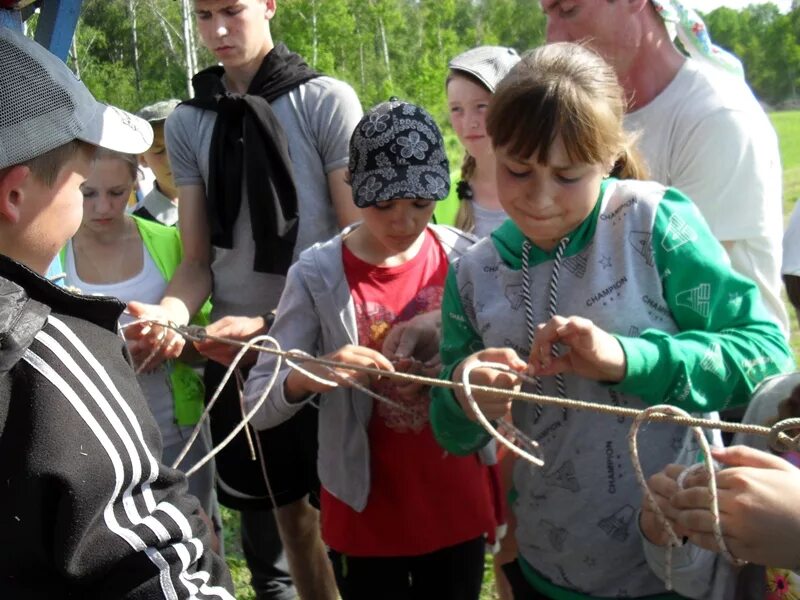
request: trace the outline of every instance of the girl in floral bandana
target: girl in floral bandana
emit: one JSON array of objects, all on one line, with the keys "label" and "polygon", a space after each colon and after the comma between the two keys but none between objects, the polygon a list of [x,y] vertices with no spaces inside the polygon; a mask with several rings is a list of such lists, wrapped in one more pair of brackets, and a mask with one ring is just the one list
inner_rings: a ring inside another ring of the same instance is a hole
[{"label": "girl in floral bandana", "polygon": [[[341,597],[345,600],[436,598],[440,600],[478,600],[481,586],[486,536],[495,530],[487,469],[476,453],[459,457],[443,452],[434,439],[429,420],[427,390],[341,368],[332,369],[305,362],[305,372],[282,366],[266,401],[252,423],[258,428],[274,427],[317,398],[320,408],[318,470],[322,486],[321,497],[322,537],[328,546]],[[355,204],[362,209],[362,222],[345,230],[341,235],[304,251],[289,273],[271,333],[285,349],[296,348],[342,363],[373,367],[387,371],[438,372],[435,343],[425,364],[408,358],[390,362],[380,351],[393,327],[423,313],[438,312],[448,265],[472,245],[474,238],[448,226],[428,225],[436,202],[448,196],[449,172],[441,135],[433,119],[420,107],[393,99],[370,110],[356,128],[350,144],[349,174]],[[276,359],[263,353],[246,383],[246,402],[252,406],[259,398],[276,367]],[[336,382],[328,386],[319,377]]]}]

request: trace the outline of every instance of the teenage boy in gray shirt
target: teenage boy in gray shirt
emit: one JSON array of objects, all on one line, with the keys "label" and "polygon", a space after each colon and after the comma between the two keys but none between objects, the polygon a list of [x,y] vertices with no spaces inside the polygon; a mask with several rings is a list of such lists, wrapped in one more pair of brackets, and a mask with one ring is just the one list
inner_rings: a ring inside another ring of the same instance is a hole
[{"label": "teenage boy in gray shirt", "polygon": [[[214,308],[209,334],[243,340],[268,330],[268,316],[278,303],[287,267],[305,247],[330,237],[357,218],[345,177],[349,138],[362,113],[358,99],[348,84],[316,74],[283,46],[272,41],[269,24],[276,11],[276,0],[195,0],[199,37],[223,65],[199,73],[194,80],[198,98],[177,108],[166,122],[167,146],[179,195],[179,219],[184,249],[184,259],[159,306],[130,305],[131,312],[146,318],[186,323],[210,291]],[[318,514],[307,499],[316,489],[316,415],[311,408],[277,429],[259,435],[271,491],[267,491],[260,465],[252,460],[243,434],[217,457],[220,502],[242,511],[243,544],[259,598],[294,598],[294,590],[282,585],[269,556],[275,549],[268,539],[273,505],[297,592],[305,599],[336,598],[335,583],[319,533]],[[210,361],[206,374],[207,395],[213,392],[238,348],[206,341],[196,346]],[[221,398],[211,416],[212,435],[217,442],[241,419],[237,392],[232,388],[229,399]],[[169,359],[184,343],[170,333],[160,355]],[[148,354],[154,345],[153,334],[141,336],[139,351]]]}]

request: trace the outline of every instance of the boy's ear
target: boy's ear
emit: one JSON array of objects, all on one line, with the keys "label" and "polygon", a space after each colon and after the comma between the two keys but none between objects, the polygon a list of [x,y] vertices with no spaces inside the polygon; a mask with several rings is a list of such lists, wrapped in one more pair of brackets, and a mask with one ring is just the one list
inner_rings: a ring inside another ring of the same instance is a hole
[{"label": "boy's ear", "polygon": [[139,162],[140,166],[149,168],[149,166],[147,162],[144,154],[139,154],[138,157]]},{"label": "boy's ear", "polygon": [[25,196],[25,184],[31,176],[30,168],[26,166],[18,165],[4,170],[0,171],[0,220],[15,224],[20,221],[22,203]]}]

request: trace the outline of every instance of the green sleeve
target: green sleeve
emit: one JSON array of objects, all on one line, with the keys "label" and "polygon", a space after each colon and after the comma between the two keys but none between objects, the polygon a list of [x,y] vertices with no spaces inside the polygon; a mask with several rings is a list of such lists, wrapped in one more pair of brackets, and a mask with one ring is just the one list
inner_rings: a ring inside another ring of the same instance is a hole
[{"label": "green sleeve", "polygon": [[713,235],[694,204],[678,191],[669,188],[660,204],[655,221],[652,239],[654,259],[662,280],[664,299],[680,331],[673,335],[653,329],[645,330],[638,338],[617,336],[626,355],[627,369],[626,378],[616,387],[622,391],[639,396],[648,404],[668,403],[692,412],[706,412],[747,403],[756,384],[766,377],[794,368],[792,354],[780,329],[767,313],[755,282],[732,271],[726,252]]},{"label": "green sleeve", "polygon": [[[490,435],[477,423],[469,419],[464,413],[450,388],[432,387],[431,392],[430,419],[435,437],[442,447],[453,454],[464,455],[474,452],[484,446],[490,440]],[[470,325],[464,312],[453,267],[451,267],[447,277],[442,303],[442,335],[440,351],[443,368],[439,378],[449,380],[457,366],[469,355],[483,348],[483,341]]]}]

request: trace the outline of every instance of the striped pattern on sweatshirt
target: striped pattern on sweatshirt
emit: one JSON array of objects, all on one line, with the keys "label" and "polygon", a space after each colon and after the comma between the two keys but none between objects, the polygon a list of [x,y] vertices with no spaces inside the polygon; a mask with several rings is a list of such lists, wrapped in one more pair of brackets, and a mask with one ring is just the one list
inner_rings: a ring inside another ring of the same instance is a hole
[{"label": "striped pattern on sweatshirt", "polygon": [[[79,333],[59,317],[51,314],[46,325],[24,353],[22,360],[36,372],[28,375],[38,396],[46,396],[67,430],[56,451],[75,456],[76,464],[63,457],[47,468],[57,472],[62,460],[68,473],[58,475],[69,481],[69,496],[91,504],[89,511],[82,505],[78,506],[73,530],[65,537],[75,538],[55,568],[65,570],[65,579],[79,589],[96,584],[82,581],[100,578],[97,587],[108,592],[108,597],[184,599],[234,599],[224,585],[229,585],[228,575],[220,559],[208,551],[196,533],[199,518],[186,516],[195,512],[198,503],[185,495],[185,486],[180,475],[160,465],[156,455],[160,453],[152,419],[142,408],[146,406],[135,384],[119,366],[122,356],[112,357],[87,348],[85,330],[98,328],[84,321],[65,318],[75,325],[84,325]],[[114,335],[100,329],[95,335],[107,339]],[[81,482],[73,481],[71,475],[81,475]],[[88,463],[82,469],[79,461]]]}]

